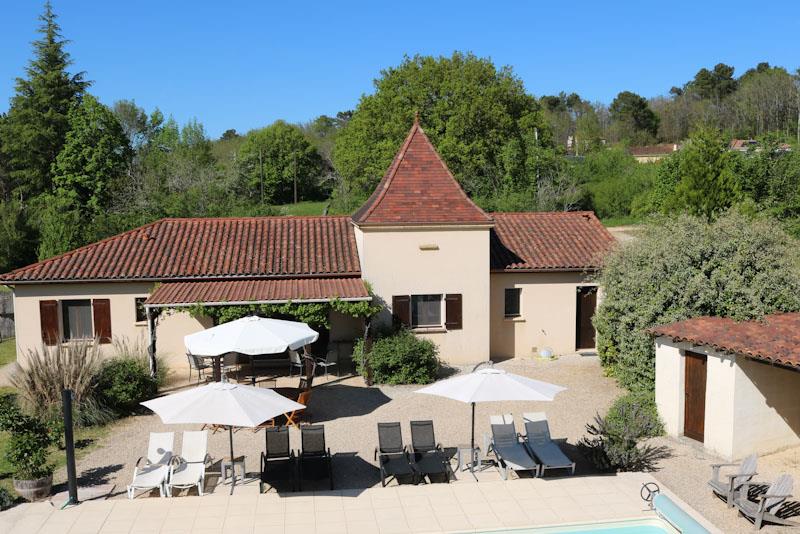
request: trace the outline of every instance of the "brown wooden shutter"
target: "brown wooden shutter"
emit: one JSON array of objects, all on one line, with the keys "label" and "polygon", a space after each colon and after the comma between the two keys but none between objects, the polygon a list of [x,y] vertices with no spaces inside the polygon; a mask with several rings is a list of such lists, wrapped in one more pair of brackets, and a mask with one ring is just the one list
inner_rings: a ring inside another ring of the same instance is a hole
[{"label": "brown wooden shutter", "polygon": [[455,330],[462,329],[462,294],[447,294],[445,297],[445,309],[446,313],[445,324],[446,329],[451,330]]},{"label": "brown wooden shutter", "polygon": [[395,321],[405,326],[410,326],[410,296],[406,295],[392,296],[392,312],[394,321]]},{"label": "brown wooden shutter", "polygon": [[40,306],[40,313],[41,335],[44,343],[49,346],[56,345],[59,341],[58,301],[54,300],[43,300],[39,302]]},{"label": "brown wooden shutter", "polygon": [[92,302],[94,325],[94,337],[102,344],[110,343],[112,334],[111,331],[110,299],[94,299]]}]

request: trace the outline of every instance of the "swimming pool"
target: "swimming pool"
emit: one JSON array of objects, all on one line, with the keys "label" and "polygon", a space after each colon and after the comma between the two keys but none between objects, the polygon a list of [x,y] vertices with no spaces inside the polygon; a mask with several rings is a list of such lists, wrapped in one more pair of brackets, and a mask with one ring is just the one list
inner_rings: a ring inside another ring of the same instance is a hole
[{"label": "swimming pool", "polygon": [[660,519],[651,519],[607,522],[596,524],[589,524],[554,527],[530,528],[487,531],[482,534],[674,534],[678,532]]}]

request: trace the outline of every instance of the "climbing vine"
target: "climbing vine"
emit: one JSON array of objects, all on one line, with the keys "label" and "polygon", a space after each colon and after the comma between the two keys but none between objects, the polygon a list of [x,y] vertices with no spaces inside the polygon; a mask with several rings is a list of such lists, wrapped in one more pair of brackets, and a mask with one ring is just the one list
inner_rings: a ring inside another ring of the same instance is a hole
[{"label": "climbing vine", "polygon": [[194,317],[206,316],[212,318],[216,324],[221,324],[253,314],[269,317],[277,317],[288,318],[306,323],[312,326],[326,329],[330,327],[329,312],[335,311],[345,315],[360,318],[368,318],[379,312],[381,307],[368,301],[345,301],[337,299],[328,302],[310,303],[295,303],[290,301],[285,303],[277,304],[222,305],[212,306],[207,306],[200,303],[181,309],[188,311]]}]

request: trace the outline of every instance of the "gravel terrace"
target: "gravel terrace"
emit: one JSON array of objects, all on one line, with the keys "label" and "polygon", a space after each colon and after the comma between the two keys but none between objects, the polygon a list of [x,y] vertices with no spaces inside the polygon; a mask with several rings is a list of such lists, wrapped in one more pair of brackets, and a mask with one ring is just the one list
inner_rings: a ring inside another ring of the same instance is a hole
[{"label": "gravel terrace", "polygon": [[[437,440],[447,447],[469,442],[469,405],[438,397],[413,394],[418,386],[395,386],[365,387],[361,377],[331,378],[326,384],[321,376],[316,379],[309,408],[313,422],[325,424],[327,444],[334,455],[334,476],[337,489],[367,488],[381,484],[372,454],[377,441],[376,422],[401,421],[405,441],[410,441],[409,420],[430,418],[434,421]],[[574,445],[585,432],[585,425],[597,412],[604,413],[621,391],[612,379],[604,376],[597,357],[571,354],[552,361],[521,359],[496,364],[506,370],[564,386],[569,388],[552,403],[489,403],[476,406],[476,441],[480,444],[484,433],[489,431],[488,419],[491,414],[514,413],[518,425],[524,411],[547,411],[554,439],[566,438],[565,451],[578,461],[578,474],[591,474],[594,470],[575,451]],[[156,431],[176,431],[176,451],[180,451],[180,431],[197,429],[197,425],[164,425],[155,414],[126,418],[118,423],[98,447],[78,462],[77,469],[82,478],[81,485],[97,485],[112,498],[125,498],[125,485],[130,481],[135,462],[146,450],[149,433]],[[671,448],[674,456],[661,462],[661,469],[653,474],[657,479],[725,532],[746,531],[753,527],[708,492],[706,484],[710,471],[709,464],[721,461],[689,440],[666,438],[654,440]],[[764,457],[759,462],[759,479],[768,480],[787,470],[800,480],[800,448]],[[259,456],[264,447],[264,433],[241,428],[234,435],[235,453],[246,455],[248,472],[255,475],[259,468]],[[209,453],[217,460],[228,452],[228,433],[220,432],[209,437]],[[300,433],[292,428],[290,444],[299,449]],[[278,385],[296,385],[297,378],[278,379]],[[763,532],[787,531],[781,527],[766,527]],[[58,483],[66,479],[63,468],[55,477]],[[307,489],[323,489],[326,484],[312,484]],[[213,477],[206,483],[210,492],[215,481]]]}]

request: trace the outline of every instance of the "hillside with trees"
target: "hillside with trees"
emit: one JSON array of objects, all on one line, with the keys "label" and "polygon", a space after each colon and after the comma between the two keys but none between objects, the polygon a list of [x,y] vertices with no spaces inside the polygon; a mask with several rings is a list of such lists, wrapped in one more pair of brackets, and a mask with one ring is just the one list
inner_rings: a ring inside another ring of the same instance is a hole
[{"label": "hillside with trees", "polygon": [[[408,56],[377,74],[372,93],[363,95],[355,108],[295,125],[281,120],[243,134],[229,128],[219,139],[210,139],[198,119],[179,125],[166,110],[140,108],[133,98],[105,104],[93,95],[87,73],[75,72],[54,12],[48,2],[40,19],[39,35],[23,77],[17,79],[7,113],[0,115],[0,271],[5,271],[163,217],[271,215],[298,212],[349,213],[358,206],[377,184],[418,113],[421,123],[457,179],[476,202],[487,210],[594,210],[606,221],[640,220],[654,213],[688,213],[711,220],[733,205],[748,213],[764,212],[783,222],[788,233],[800,236],[800,73],[762,62],[739,76],[725,63],[702,69],[691,79],[652,99],[623,89],[609,104],[589,102],[576,93],[533,96],[510,67],[497,67],[490,59],[456,51],[450,57]],[[627,148],[660,142],[680,143],[682,148],[658,163],[637,163]],[[729,150],[732,138],[759,140],[746,153]]]}]

